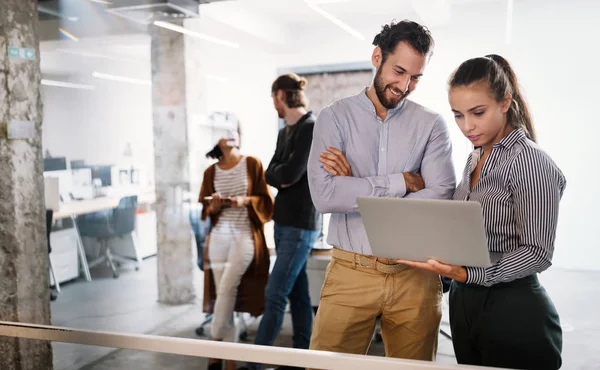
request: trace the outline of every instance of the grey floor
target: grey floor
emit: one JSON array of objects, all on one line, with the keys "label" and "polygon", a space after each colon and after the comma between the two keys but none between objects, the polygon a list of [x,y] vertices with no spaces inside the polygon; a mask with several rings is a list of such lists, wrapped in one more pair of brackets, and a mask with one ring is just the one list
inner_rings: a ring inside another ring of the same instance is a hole
[{"label": "grey floor", "polygon": [[[156,259],[146,259],[142,271],[124,268],[119,279],[113,279],[109,271],[101,267],[91,270],[94,280],[90,283],[80,280],[63,285],[59,298],[52,305],[52,325],[85,329],[159,335],[207,340],[195,335],[194,330],[203,319],[199,298],[196,304],[177,306],[164,305],[157,302]],[[542,275],[542,280],[554,300],[562,319],[564,334],[564,369],[600,369],[600,341],[599,294],[600,272],[586,272],[568,271],[555,268]],[[60,343],[53,343],[54,357],[54,368],[58,370],[75,369],[97,370],[114,369],[206,369],[206,360],[202,358]],[[439,340],[438,363],[455,364],[451,342],[441,335]],[[276,346],[291,346],[291,324],[288,314]],[[383,344],[373,342],[369,354],[384,355]],[[249,319],[249,343],[253,339],[259,321]],[[201,297],[202,273],[197,271],[198,298]],[[441,326],[448,330],[446,313]]]}]

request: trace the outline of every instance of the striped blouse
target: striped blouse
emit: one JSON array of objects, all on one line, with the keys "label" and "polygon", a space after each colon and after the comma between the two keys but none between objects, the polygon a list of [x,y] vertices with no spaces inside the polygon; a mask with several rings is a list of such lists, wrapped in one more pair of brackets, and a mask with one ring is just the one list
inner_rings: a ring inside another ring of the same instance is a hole
[{"label": "striped blouse", "polygon": [[462,179],[454,194],[454,199],[481,202],[489,250],[492,256],[493,265],[487,268],[467,267],[467,282],[485,286],[491,286],[498,283],[511,281],[544,271],[551,266],[559,209],[559,203],[566,185],[566,180],[561,171],[553,161],[538,145],[527,138],[523,130],[517,128],[494,146],[481,171],[480,179],[472,190],[470,186],[471,175],[482,153],[482,148],[476,148],[469,157]]},{"label": "striped blouse", "polygon": [[[248,192],[248,183],[247,164],[246,157],[243,157],[235,167],[225,170],[216,165],[215,172],[214,185],[215,191],[223,197],[246,196]],[[245,206],[241,208],[223,208],[220,215],[217,223],[210,233],[229,234],[251,233],[251,228],[248,214],[248,210]]]}]

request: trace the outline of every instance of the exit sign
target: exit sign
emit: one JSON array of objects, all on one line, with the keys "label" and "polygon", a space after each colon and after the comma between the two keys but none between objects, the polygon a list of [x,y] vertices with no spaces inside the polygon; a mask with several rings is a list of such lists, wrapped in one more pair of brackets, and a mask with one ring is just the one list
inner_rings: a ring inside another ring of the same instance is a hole
[{"label": "exit sign", "polygon": [[19,59],[30,60],[36,60],[36,57],[35,50],[31,48],[25,48],[9,46],[8,49],[8,54],[9,58]]}]

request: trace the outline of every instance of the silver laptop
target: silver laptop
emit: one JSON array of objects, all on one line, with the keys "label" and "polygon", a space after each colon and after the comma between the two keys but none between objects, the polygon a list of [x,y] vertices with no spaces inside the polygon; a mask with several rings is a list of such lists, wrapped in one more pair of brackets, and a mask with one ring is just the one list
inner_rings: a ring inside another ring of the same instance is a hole
[{"label": "silver laptop", "polygon": [[384,258],[423,261],[432,258],[445,263],[464,266],[485,267],[491,266],[490,254],[488,250],[481,208],[479,202],[421,199],[359,197],[357,200],[360,212],[373,254],[378,257]]}]

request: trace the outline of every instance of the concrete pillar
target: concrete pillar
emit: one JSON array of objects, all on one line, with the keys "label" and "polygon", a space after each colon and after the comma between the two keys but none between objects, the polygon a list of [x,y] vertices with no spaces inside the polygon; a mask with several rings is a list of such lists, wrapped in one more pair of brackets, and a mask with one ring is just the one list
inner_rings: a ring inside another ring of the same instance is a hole
[{"label": "concrete pillar", "polygon": [[[37,7],[37,0],[1,0],[0,5],[0,320],[50,325],[48,254],[46,235],[41,131],[42,127],[42,106],[39,87],[41,75],[40,70]],[[0,369],[52,369],[52,350],[49,342],[0,337]]]},{"label": "concrete pillar", "polygon": [[151,25],[150,30],[152,38],[151,57],[152,63],[153,117],[155,161],[156,206],[158,242],[158,290],[160,302],[171,304],[182,304],[194,302],[195,298],[194,269],[196,269],[192,247],[191,230],[188,215],[183,206],[183,194],[190,189],[189,170],[188,122],[186,104],[186,84],[184,34]]},{"label": "concrete pillar", "polygon": [[[185,37],[185,44],[186,79],[188,82],[186,88],[186,98],[188,121],[188,145],[190,156],[190,184],[192,194],[199,194],[204,171],[214,161],[205,157],[206,152],[213,148],[216,143],[213,134],[213,128],[206,124],[206,119],[209,114],[207,93],[208,87],[207,78],[208,72],[204,64],[207,53],[207,43],[193,37]],[[202,33],[201,25],[202,21],[198,18],[189,18],[184,21],[185,28]]]}]

